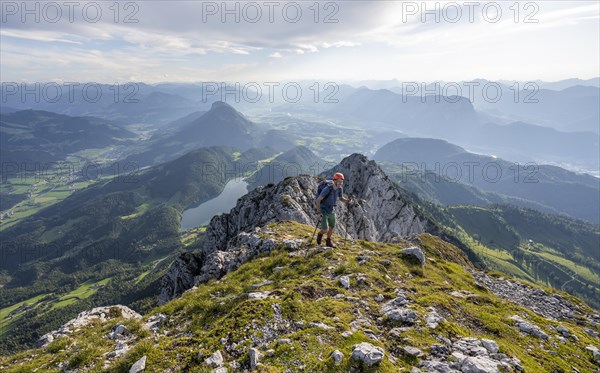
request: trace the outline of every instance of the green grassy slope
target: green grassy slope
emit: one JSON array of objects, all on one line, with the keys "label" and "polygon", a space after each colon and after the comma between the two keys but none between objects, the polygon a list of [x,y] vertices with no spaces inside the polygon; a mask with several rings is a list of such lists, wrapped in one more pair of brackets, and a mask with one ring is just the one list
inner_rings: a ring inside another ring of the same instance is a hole
[{"label": "green grassy slope", "polygon": [[[335,250],[314,251],[299,255],[281,246],[270,254],[248,262],[219,280],[213,280],[187,292],[183,296],[153,310],[140,321],[116,319],[100,322],[51,343],[47,348],[31,350],[0,359],[0,368],[13,372],[37,368],[50,372],[57,371],[60,362],[81,372],[127,372],[133,363],[143,356],[147,356],[146,371],[168,371],[210,372],[202,360],[217,350],[222,351],[225,361],[248,366],[248,347],[256,346],[264,353],[271,348],[270,355],[261,360],[260,372],[308,371],[345,372],[352,368],[374,372],[410,371],[421,359],[400,354],[399,345],[411,345],[429,354],[432,345],[444,338],[455,340],[461,337],[489,338],[497,341],[501,352],[519,359],[526,372],[546,372],[569,371],[574,367],[583,372],[597,368],[585,346],[596,343],[577,323],[551,321],[527,309],[498,297],[479,286],[467,269],[471,266],[457,248],[425,233],[417,240],[429,260],[424,268],[402,256],[399,251],[409,244],[384,244],[362,241],[351,241]],[[376,296],[380,293],[387,300],[395,298],[397,291],[404,291],[410,301],[407,307],[417,312],[420,320],[415,327],[391,332],[398,324],[381,317]],[[103,354],[114,349],[114,343],[104,337],[117,322],[123,322],[133,334],[132,349],[103,369]],[[387,355],[380,365],[367,369],[351,359],[352,346],[363,341],[382,347]],[[313,228],[292,222],[269,225],[272,233],[263,233],[279,243],[290,238],[308,239]],[[509,317],[517,314],[541,327],[551,338],[547,341],[520,334]],[[149,314],[164,313],[167,321],[156,336],[141,327]],[[436,330],[424,327],[423,321],[430,307],[434,307],[445,319]],[[555,343],[557,332],[551,328],[562,324],[578,337],[565,344]],[[341,333],[352,329],[351,322],[366,319],[371,325],[363,325],[346,338]],[[341,365],[335,366],[329,356],[336,348],[345,355]],[[271,291],[267,299],[248,299],[248,292]],[[592,313],[591,309],[568,295],[560,294],[580,306],[581,312]],[[350,289],[343,288],[338,279],[340,275],[350,275]],[[265,280],[273,281],[257,290],[251,286]],[[470,292],[468,297],[451,296],[452,291]],[[331,329],[309,326],[311,322],[327,324]],[[367,255],[371,259],[359,264],[358,255]],[[225,351],[224,345],[236,344],[236,350]],[[276,342],[282,338],[289,338],[290,344]]]}]

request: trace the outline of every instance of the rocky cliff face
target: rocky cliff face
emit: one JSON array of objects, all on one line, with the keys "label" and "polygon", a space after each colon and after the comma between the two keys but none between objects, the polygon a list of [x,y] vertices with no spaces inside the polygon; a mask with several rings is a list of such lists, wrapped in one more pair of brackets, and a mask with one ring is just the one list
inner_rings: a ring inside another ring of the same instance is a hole
[{"label": "rocky cliff face", "polygon": [[[206,239],[201,255],[191,254],[176,261],[162,281],[162,287],[159,303],[163,303],[178,296],[194,284],[207,281],[212,278],[218,278],[228,272],[228,268],[235,268],[244,261],[257,255],[271,250],[272,246],[260,240],[258,236],[248,237],[248,233],[269,223],[290,220],[316,227],[318,217],[313,203],[319,180],[307,175],[288,178],[277,184],[257,188],[241,198],[230,212],[213,218],[206,230]],[[392,182],[376,163],[359,154],[353,154],[343,160],[335,169],[346,176],[345,195],[353,196],[353,203],[347,204],[339,201],[336,210],[338,224],[334,232],[341,236],[378,242],[396,242],[424,232],[441,235],[441,231],[436,225],[419,214],[411,204],[403,198]],[[238,237],[242,232],[247,236]],[[245,254],[240,257],[242,249]]]},{"label": "rocky cliff face", "polygon": [[341,161],[334,171],[343,173],[346,179],[344,189],[345,193],[356,197],[360,202],[347,209],[341,209],[341,220],[349,226],[349,234],[356,238],[379,242],[396,242],[401,239],[425,232],[438,235],[442,233],[437,226],[419,214],[411,204],[405,200],[389,178],[374,161],[369,161],[364,155],[354,154]]},{"label": "rocky cliff face", "polygon": [[[354,203],[348,205],[339,201],[336,209],[338,225],[334,233],[341,235],[348,233],[349,237],[379,242],[395,242],[413,235],[425,232],[438,233],[437,227],[415,211],[414,207],[404,200],[391,181],[374,161],[370,161],[363,155],[353,154],[342,161],[336,170],[345,174],[347,180],[343,193],[354,196]],[[318,218],[313,203],[319,180],[306,175],[301,176],[288,178],[276,185],[256,189],[240,199],[234,209],[229,213],[213,218],[207,229],[207,240],[204,252],[210,252],[225,248],[228,242],[239,233],[277,221],[292,220],[305,224],[315,226]]]}]

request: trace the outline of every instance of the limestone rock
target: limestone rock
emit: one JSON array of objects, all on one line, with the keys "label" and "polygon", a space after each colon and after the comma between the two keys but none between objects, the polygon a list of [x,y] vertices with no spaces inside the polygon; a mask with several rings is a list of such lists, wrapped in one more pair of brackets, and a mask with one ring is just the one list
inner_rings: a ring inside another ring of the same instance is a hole
[{"label": "limestone rock", "polygon": [[111,319],[111,315],[120,316],[126,319],[133,318],[141,320],[142,316],[128,307],[121,305],[114,305],[112,306],[107,306],[97,307],[86,311],[80,312],[76,318],[70,320],[58,329],[45,334],[38,340],[37,345],[39,348],[45,346],[53,340],[59,337],[68,335],[86,326],[93,320],[98,320],[102,322]]},{"label": "limestone rock", "polygon": [[586,348],[586,350],[590,351],[592,354],[593,359],[597,362],[600,362],[600,350],[596,347],[592,345],[588,345]]},{"label": "limestone rock", "polygon": [[524,320],[518,316],[516,315],[510,317],[510,319],[516,321],[517,327],[522,333],[532,335],[545,340],[549,338],[547,334],[543,332],[539,326],[530,323]]},{"label": "limestone rock", "polygon": [[444,319],[434,310],[436,309],[432,309],[430,313],[427,316],[425,322],[426,320],[426,325],[427,327],[435,330]]},{"label": "limestone rock", "polygon": [[498,373],[498,363],[490,358],[482,356],[476,357],[467,357],[461,364],[460,368],[462,373]]},{"label": "limestone rock", "polygon": [[165,275],[161,280],[161,293],[158,299],[159,304],[163,304],[174,298],[179,297],[186,290],[194,286],[194,278],[202,266],[202,260],[191,252],[185,252],[177,257],[175,261],[171,265]]},{"label": "limestone rock", "polygon": [[267,299],[270,293],[269,291],[265,291],[263,292],[252,292],[248,293],[248,299]]},{"label": "limestone rock", "polygon": [[218,350],[210,356],[205,360],[205,364],[206,364],[211,367],[215,368],[223,366],[224,362],[221,352]]},{"label": "limestone rock", "polygon": [[401,250],[402,254],[416,258],[420,263],[423,267],[424,266],[426,261],[425,256],[423,252],[420,248],[416,246],[414,246]]},{"label": "limestone rock", "polygon": [[353,346],[352,359],[356,360],[361,361],[367,365],[367,366],[371,366],[380,363],[383,359],[385,355],[383,349],[366,342],[361,343]]},{"label": "limestone rock", "polygon": [[554,320],[558,320],[562,319],[567,320],[574,321],[585,316],[574,304],[557,294],[548,294],[544,291],[516,281],[509,281],[502,278],[495,278],[479,271],[468,269],[473,275],[479,284],[494,294],[517,304],[525,307],[544,317]]},{"label": "limestone rock", "polygon": [[250,369],[252,370],[256,369],[260,361],[263,357],[262,353],[255,348],[251,348],[249,349]]},{"label": "limestone rock", "polygon": [[148,320],[144,325],[144,329],[145,328],[153,332],[157,332],[160,327],[161,327],[162,323],[166,320],[166,316],[163,314],[159,313],[159,314],[151,316]]},{"label": "limestone rock", "polygon": [[146,356],[144,356],[141,358],[133,364],[129,371],[129,373],[137,373],[142,371],[145,369],[146,361]]},{"label": "limestone rock", "polygon": [[417,348],[410,346],[405,346],[401,347],[402,351],[407,355],[415,357],[421,357],[424,355],[422,351]]},{"label": "limestone rock", "polygon": [[491,354],[497,353],[499,350],[498,344],[495,341],[487,339],[482,339],[481,341],[484,348]]},{"label": "limestone rock", "polygon": [[350,285],[350,278],[347,276],[341,276],[339,280],[341,285],[346,289],[349,289]]},{"label": "limestone rock", "polygon": [[340,364],[341,364],[342,361],[344,356],[339,350],[335,350],[331,355],[331,356],[333,359],[336,366]]},{"label": "limestone rock", "polygon": [[395,308],[383,314],[391,321],[400,321],[409,324],[413,324],[417,322],[418,318],[418,314],[413,310],[405,308]]}]

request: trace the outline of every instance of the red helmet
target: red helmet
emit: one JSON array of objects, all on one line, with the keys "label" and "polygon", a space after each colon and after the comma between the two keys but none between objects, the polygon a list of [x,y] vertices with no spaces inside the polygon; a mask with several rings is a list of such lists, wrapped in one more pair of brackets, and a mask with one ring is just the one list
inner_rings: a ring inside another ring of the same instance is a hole
[{"label": "red helmet", "polygon": [[333,175],[333,180],[344,180],[344,175],[342,173],[338,172]]}]

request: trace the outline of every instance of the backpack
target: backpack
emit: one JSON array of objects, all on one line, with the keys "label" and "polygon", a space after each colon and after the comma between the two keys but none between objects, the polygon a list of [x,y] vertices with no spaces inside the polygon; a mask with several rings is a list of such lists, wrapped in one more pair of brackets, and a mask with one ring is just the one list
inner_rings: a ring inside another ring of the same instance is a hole
[{"label": "backpack", "polygon": [[321,193],[325,187],[329,186],[331,187],[328,194],[323,198],[326,199],[329,195],[331,192],[333,185],[333,181],[331,180],[322,180],[318,185],[317,191],[315,196],[314,201],[314,202],[316,206],[316,201]]}]

